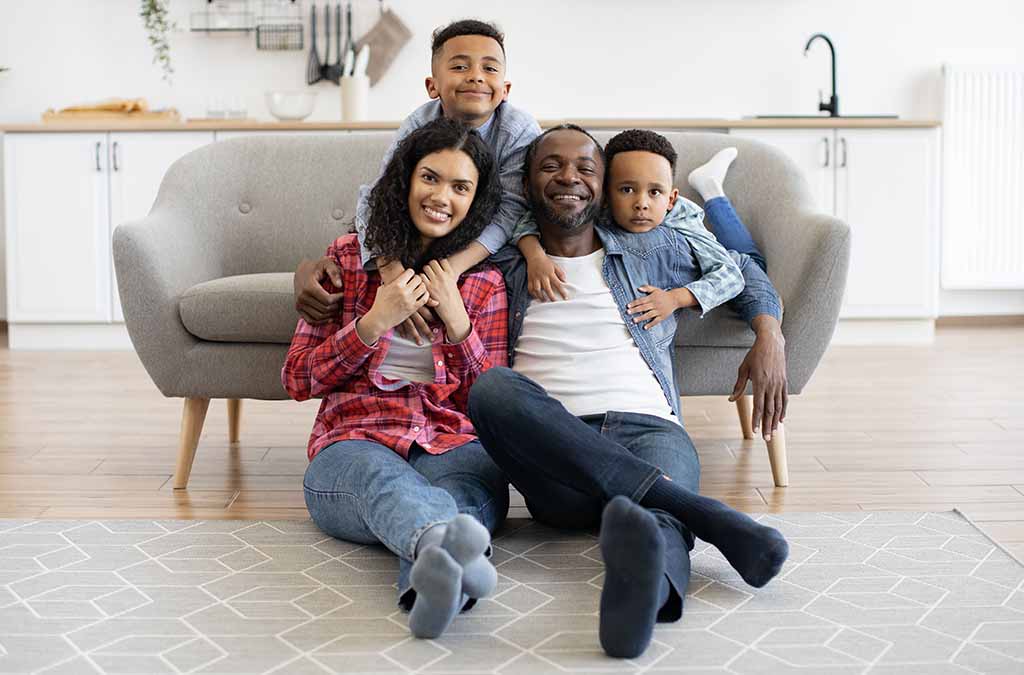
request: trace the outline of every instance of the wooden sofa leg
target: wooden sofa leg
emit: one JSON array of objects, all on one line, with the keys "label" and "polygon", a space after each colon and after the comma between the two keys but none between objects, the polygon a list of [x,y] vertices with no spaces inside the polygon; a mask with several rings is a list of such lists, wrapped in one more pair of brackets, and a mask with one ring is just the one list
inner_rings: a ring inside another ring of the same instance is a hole
[{"label": "wooden sofa leg", "polygon": [[239,443],[240,417],[242,400],[240,399],[227,399],[228,416],[229,438],[229,443],[234,444]]},{"label": "wooden sofa leg", "polygon": [[777,429],[772,435],[771,440],[767,442],[767,448],[774,482],[777,487],[783,487],[788,486],[789,480],[786,449],[785,431],[784,425],[780,423]]},{"label": "wooden sofa leg", "polygon": [[173,481],[173,489],[184,489],[187,485],[196,451],[204,423],[210,400],[206,398],[185,398],[176,470]]},{"label": "wooden sofa leg", "polygon": [[752,426],[752,396],[744,395],[738,398],[735,403],[744,440],[751,440],[755,438],[754,432]]}]

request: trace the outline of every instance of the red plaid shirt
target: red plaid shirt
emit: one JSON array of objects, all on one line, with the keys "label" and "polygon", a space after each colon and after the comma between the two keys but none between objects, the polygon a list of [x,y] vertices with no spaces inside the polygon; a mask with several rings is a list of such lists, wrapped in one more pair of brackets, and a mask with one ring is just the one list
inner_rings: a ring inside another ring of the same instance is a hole
[{"label": "red plaid shirt", "polygon": [[356,234],[342,236],[329,247],[326,255],[340,266],[343,280],[341,312],[338,321],[315,327],[300,318],[282,372],[282,384],[293,399],[323,398],[308,444],[309,459],[334,442],[353,439],[370,440],[391,448],[406,459],[413,441],[432,454],[440,454],[477,438],[467,413],[469,390],[477,376],[492,366],[507,364],[507,300],[502,275],[492,268],[463,276],[458,283],[472,326],[470,334],[458,344],[447,344],[443,323],[433,324],[434,338],[432,342],[434,381],[429,383],[412,382],[395,389],[395,381],[378,372],[390,346],[392,331],[382,336],[374,347],[365,345],[355,330],[355,322],[371,308],[381,281],[378,273],[363,270]]}]

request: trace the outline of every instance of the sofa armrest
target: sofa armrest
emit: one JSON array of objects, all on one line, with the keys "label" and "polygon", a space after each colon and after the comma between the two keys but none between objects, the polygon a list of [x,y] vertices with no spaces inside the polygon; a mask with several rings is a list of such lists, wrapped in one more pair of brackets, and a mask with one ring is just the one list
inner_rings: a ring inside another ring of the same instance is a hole
[{"label": "sofa armrest", "polygon": [[782,207],[760,215],[761,231],[765,233],[763,249],[767,262],[769,276],[782,297],[784,305],[782,329],[786,340],[788,375],[791,393],[799,393],[806,384],[828,346],[836,326],[845,288],[850,254],[850,227],[844,222],[830,215],[803,209]]},{"label": "sofa armrest", "polygon": [[199,283],[223,276],[224,270],[219,266],[224,258],[192,227],[179,216],[170,211],[154,211],[144,219],[119,225],[114,230],[112,244],[113,259],[122,307],[129,335],[142,363],[158,388],[165,395],[174,390],[182,372],[186,352],[200,342],[185,329],[179,314],[179,300],[184,291]]}]

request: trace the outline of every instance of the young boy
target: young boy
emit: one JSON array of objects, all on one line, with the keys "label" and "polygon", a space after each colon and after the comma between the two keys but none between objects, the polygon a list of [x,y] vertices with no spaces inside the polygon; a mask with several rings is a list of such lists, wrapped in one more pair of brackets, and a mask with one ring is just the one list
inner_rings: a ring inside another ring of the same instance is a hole
[{"label": "young boy", "polygon": [[[381,167],[386,166],[398,143],[416,129],[441,116],[464,121],[474,127],[493,150],[498,166],[503,195],[497,216],[475,242],[449,260],[455,272],[460,275],[498,250],[508,241],[515,225],[527,208],[523,193],[523,165],[527,146],[541,131],[532,115],[507,103],[511,82],[505,80],[506,65],[503,34],[492,24],[475,20],[459,20],[435,31],[432,40],[431,75],[424,80],[430,101],[422,105],[404,120],[382,160]],[[337,311],[338,294],[328,295],[319,285],[328,277],[339,287],[340,277],[327,259],[315,263],[303,262],[295,274],[297,308],[306,320],[314,325],[329,321]],[[355,221],[365,266],[378,268],[383,282],[387,284],[405,271],[399,262],[379,259],[364,246],[365,225],[368,220],[368,198],[372,185],[363,185],[360,190]],[[421,335],[429,341],[430,333],[423,316],[415,315],[400,329],[421,344]],[[421,311],[429,318],[429,310]]]},{"label": "young boy", "polygon": [[[655,327],[680,309],[696,308],[704,313],[736,296],[743,288],[743,278],[737,265],[718,241],[702,226],[702,209],[680,196],[672,184],[678,156],[669,140],[653,131],[633,129],[619,133],[610,140],[605,148],[607,172],[604,186],[609,215],[616,226],[635,234],[647,232],[662,224],[680,230],[686,237],[703,273],[702,277],[682,288],[666,290],[647,285],[638,288],[647,295],[628,304],[628,309],[635,323],[642,323],[645,330]],[[530,292],[535,298],[553,300],[555,290],[565,298],[560,272],[541,247],[532,218],[527,215],[517,226],[512,238],[527,259]]]}]

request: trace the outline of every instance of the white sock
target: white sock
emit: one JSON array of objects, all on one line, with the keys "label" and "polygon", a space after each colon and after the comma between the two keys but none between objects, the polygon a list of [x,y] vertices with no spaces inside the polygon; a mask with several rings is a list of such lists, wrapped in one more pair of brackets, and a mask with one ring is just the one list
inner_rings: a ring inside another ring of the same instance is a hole
[{"label": "white sock", "polygon": [[736,147],[728,147],[715,154],[711,160],[691,172],[688,177],[689,184],[701,195],[705,202],[713,198],[725,196],[723,188],[724,180],[729,167],[738,154]]}]

